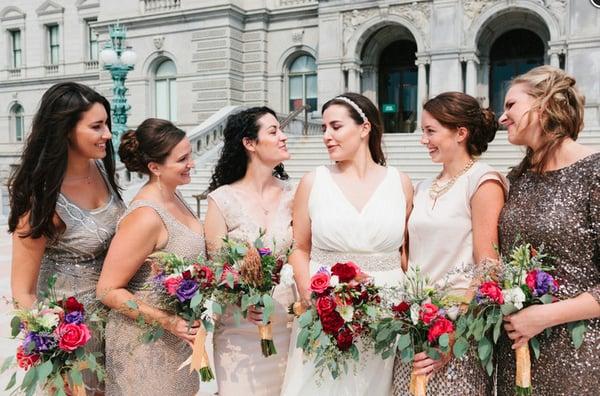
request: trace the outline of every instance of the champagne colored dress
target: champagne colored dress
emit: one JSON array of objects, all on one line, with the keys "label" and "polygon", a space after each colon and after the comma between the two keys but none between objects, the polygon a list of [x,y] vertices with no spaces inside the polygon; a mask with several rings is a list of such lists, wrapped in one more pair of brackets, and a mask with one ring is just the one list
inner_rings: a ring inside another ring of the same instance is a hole
[{"label": "champagne colored dress", "polygon": [[[242,318],[237,327],[230,308],[217,320],[214,336],[214,357],[219,396],[233,396],[245,394],[256,396],[270,396],[279,395],[285,371],[290,340],[290,316],[287,312],[288,306],[295,300],[292,287],[280,285],[275,288],[273,296],[275,309],[271,317],[273,339],[277,353],[267,358],[262,355],[258,326]],[[260,225],[251,214],[257,210],[248,206],[245,192],[225,184],[209,194],[209,198],[216,204],[227,225],[227,237],[241,241],[254,242],[259,235]],[[287,182],[280,182],[283,189],[277,211],[271,215],[271,221],[263,238],[266,246],[273,250],[275,256],[284,254],[292,245],[291,218],[291,208],[294,192],[293,186]]]},{"label": "champagne colored dress", "polygon": [[[192,353],[191,347],[183,340],[167,331],[156,342],[145,344],[140,338],[148,330],[116,310],[111,310],[106,328],[106,396],[142,395],[147,396],[163,396],[167,395],[190,396],[195,395],[199,389],[199,376],[196,372],[189,373],[189,367],[178,370],[180,366]],[[123,217],[141,207],[150,207],[159,215],[168,232],[168,240],[166,245],[161,251],[174,254],[187,259],[194,259],[205,256],[205,244],[203,234],[193,231],[180,222],[161,206],[153,202],[145,200],[133,201]],[[130,281],[127,287],[137,300],[161,309],[166,309],[161,304],[160,294],[153,286],[153,277],[149,263],[144,263]],[[181,201],[194,216],[194,213],[180,197]]]},{"label": "champagne colored dress", "polygon": [[[413,202],[414,206],[408,223],[409,243],[409,268],[420,267],[424,276],[428,276],[435,285],[451,288],[456,295],[464,295],[472,280],[472,271],[476,263],[473,254],[473,234],[470,201],[481,184],[489,180],[498,181],[508,192],[508,183],[505,177],[486,164],[478,161],[472,167],[459,177],[450,189],[434,201],[429,194],[429,188],[434,180],[433,178],[422,181],[416,186]],[[473,347],[460,361],[454,358],[441,370],[431,375],[427,387],[427,395],[492,395],[492,378],[488,376],[478,360],[475,348]],[[412,370],[412,363],[404,364],[397,355],[394,370],[394,395],[409,395],[410,374]]]},{"label": "champagne colored dress", "polygon": [[[542,175],[529,171],[519,176],[509,174],[511,189],[509,197],[500,217],[500,235],[501,249],[504,254],[509,252],[514,243],[529,242],[535,247],[544,246],[544,251],[554,258],[555,274],[559,283],[558,298],[562,299],[574,297],[585,292],[590,293],[600,305],[600,153],[596,153],[562,169],[547,172]],[[600,318],[589,321],[582,346],[577,350],[573,347],[566,324],[552,328],[549,337],[543,333],[537,336],[540,343],[540,357],[536,360],[532,357],[532,383],[534,395],[577,396],[591,396],[600,394]],[[502,336],[496,352],[498,373],[498,396],[514,395],[515,361],[509,338]]]}]

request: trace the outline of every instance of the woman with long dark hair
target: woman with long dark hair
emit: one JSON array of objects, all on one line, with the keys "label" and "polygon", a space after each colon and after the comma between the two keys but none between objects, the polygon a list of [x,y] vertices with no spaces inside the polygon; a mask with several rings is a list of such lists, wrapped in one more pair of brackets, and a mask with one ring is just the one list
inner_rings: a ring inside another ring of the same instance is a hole
[{"label": "woman with long dark hair", "polygon": [[[254,242],[261,230],[265,232],[263,240],[276,257],[285,253],[292,245],[291,218],[291,209],[293,190],[283,170],[282,162],[290,158],[286,144],[287,137],[282,131],[274,111],[266,107],[254,107],[229,116],[224,133],[224,146],[210,183],[205,228],[208,256],[213,255],[219,250],[224,236],[241,241]],[[274,342],[278,353],[267,358],[263,357],[258,339],[257,324],[262,324],[260,311],[252,310],[247,320],[237,327],[229,309],[218,321],[214,335],[214,350],[216,374],[220,394],[226,396],[240,394],[264,395],[268,396],[279,395],[284,375],[290,339],[290,331],[287,326],[288,320],[287,307],[293,300],[293,293],[290,287],[279,285],[273,295],[275,306],[271,319]]]},{"label": "woman with long dark hair", "polygon": [[[97,297],[111,309],[106,327],[106,390],[108,395],[171,395],[192,396],[198,392],[199,379],[196,371],[190,373],[188,369],[177,370],[192,352],[189,345],[194,339],[199,327],[199,322],[188,328],[188,322],[174,314],[161,302],[160,295],[151,286],[154,279],[147,257],[154,252],[160,251],[175,254],[186,259],[194,260],[205,255],[205,245],[200,221],[178,192],[177,187],[191,182],[190,172],[194,165],[191,145],[184,132],[167,120],[150,118],[146,120],[135,130],[130,130],[122,136],[119,151],[120,158],[129,171],[148,174],[148,181],[135,196],[121,220],[108,252],[97,287]],[[135,322],[140,315],[146,323],[157,324],[166,330],[155,343],[143,343],[142,338],[147,329]],[[135,309],[129,306],[128,301],[135,301]]]},{"label": "woman with long dark hair", "polygon": [[[353,261],[372,277],[377,285],[398,286],[403,278],[402,266],[406,256],[402,251],[405,239],[405,224],[412,205],[412,186],[408,177],[394,168],[387,167],[381,144],[383,131],[381,116],[376,106],[365,96],[354,93],[345,93],[323,104],[323,142],[334,164],[320,167],[303,177],[295,197],[293,213],[294,250],[290,258],[299,292],[304,301],[310,301],[309,278],[321,267],[331,267],[337,262]],[[293,342],[282,394],[287,396],[308,394],[345,395],[387,395],[391,392],[393,359],[384,360],[370,351],[361,354],[361,361],[334,381],[328,376],[319,383],[314,362],[306,361],[301,350]],[[293,334],[297,334],[297,321],[295,321]]]},{"label": "woman with long dark hair", "polygon": [[[95,297],[96,285],[108,246],[114,234],[117,220],[125,209],[114,174],[114,154],[111,139],[110,105],[106,99],[89,87],[71,82],[55,84],[44,93],[18,166],[9,181],[10,206],[9,232],[13,234],[13,247],[11,281],[12,294],[16,305],[23,308],[31,308],[40,294],[46,290],[49,278],[55,274],[57,295],[75,295],[90,312],[99,307]],[[103,385],[86,375],[84,379],[88,390],[102,392]],[[87,348],[103,352],[103,343],[98,332]]]}]

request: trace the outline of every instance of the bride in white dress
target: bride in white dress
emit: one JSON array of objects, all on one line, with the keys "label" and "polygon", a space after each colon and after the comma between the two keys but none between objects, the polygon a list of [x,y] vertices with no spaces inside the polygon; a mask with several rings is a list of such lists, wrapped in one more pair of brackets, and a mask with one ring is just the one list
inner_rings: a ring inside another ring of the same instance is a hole
[{"label": "bride in white dress", "polygon": [[[381,142],[383,129],[379,112],[370,100],[360,94],[346,93],[327,102],[323,107],[323,139],[334,165],[320,167],[303,177],[296,194],[293,211],[294,251],[290,257],[300,295],[305,302],[310,301],[309,278],[322,266],[330,267],[337,262],[353,261],[374,278],[376,285],[399,285],[403,277],[402,267],[406,268],[405,254],[402,254],[406,222],[412,203],[412,185],[408,177],[394,168],[386,167]],[[333,380],[326,369],[322,377],[318,377],[311,358],[303,355],[302,349],[296,348],[297,324],[295,321],[282,394],[286,396],[303,395],[389,395],[391,391],[393,359],[384,360],[378,355],[369,352],[361,353],[359,364],[350,364],[348,372]]]}]

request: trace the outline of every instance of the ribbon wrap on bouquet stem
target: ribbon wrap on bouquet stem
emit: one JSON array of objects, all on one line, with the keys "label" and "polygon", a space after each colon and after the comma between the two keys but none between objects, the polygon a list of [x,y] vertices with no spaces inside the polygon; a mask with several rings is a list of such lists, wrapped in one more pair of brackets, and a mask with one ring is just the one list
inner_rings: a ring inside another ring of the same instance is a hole
[{"label": "ribbon wrap on bouquet stem", "polygon": [[428,375],[416,375],[413,373],[411,373],[411,376],[409,388],[410,394],[413,396],[426,396],[427,385],[429,377]]}]

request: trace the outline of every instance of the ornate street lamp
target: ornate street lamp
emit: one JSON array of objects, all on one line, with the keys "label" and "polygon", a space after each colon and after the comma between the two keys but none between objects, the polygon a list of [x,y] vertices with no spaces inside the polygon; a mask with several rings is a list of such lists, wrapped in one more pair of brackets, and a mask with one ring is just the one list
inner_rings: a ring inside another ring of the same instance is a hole
[{"label": "ornate street lamp", "polygon": [[104,69],[110,72],[113,82],[113,96],[111,105],[112,117],[112,139],[115,150],[119,147],[120,137],[127,129],[127,112],[130,110],[131,106],[127,104],[125,82],[128,72],[133,70],[137,57],[134,51],[129,47],[125,47],[126,28],[118,23],[109,27],[109,31],[110,41],[107,41],[99,57]]}]

